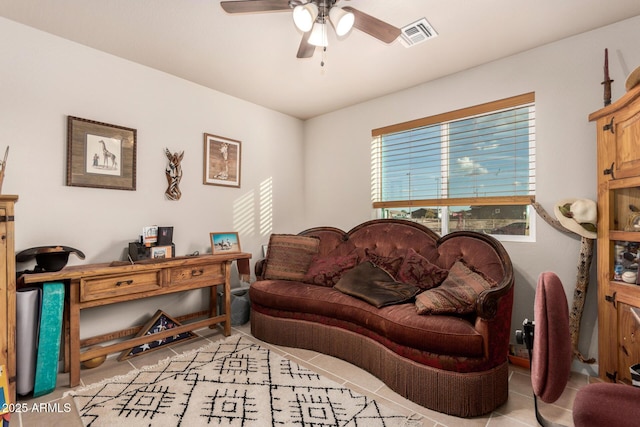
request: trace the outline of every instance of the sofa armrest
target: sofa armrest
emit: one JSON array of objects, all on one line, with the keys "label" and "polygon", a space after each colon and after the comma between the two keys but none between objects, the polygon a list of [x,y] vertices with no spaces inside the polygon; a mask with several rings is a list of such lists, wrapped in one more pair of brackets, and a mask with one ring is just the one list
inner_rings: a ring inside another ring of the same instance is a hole
[{"label": "sofa armrest", "polygon": [[481,292],[476,301],[476,314],[480,317],[486,320],[490,320],[494,318],[498,311],[498,306],[501,299],[506,295],[507,295],[512,288],[514,283],[513,276],[511,274],[502,281],[498,287],[492,288]]},{"label": "sofa armrest", "polygon": [[489,293],[485,300],[482,296],[478,298],[477,307],[480,307],[478,313],[475,324],[476,330],[483,336],[485,348],[484,349],[485,355],[493,367],[506,362],[509,349],[509,345],[511,332],[511,318],[513,303],[514,287],[510,286],[504,295],[498,297],[499,292]]},{"label": "sofa armrest", "polygon": [[266,259],[264,259],[266,258],[260,259],[255,262],[254,270],[255,272],[256,280],[263,280],[264,278],[264,272],[266,264]]},{"label": "sofa armrest", "polygon": [[[511,294],[511,298],[505,298],[505,301],[510,301],[512,305],[513,291],[515,280],[513,270],[513,266],[510,257],[504,248],[495,238],[488,236],[481,236],[489,241],[497,252],[504,268],[504,274],[500,283],[495,287],[481,292],[476,301],[476,312],[478,316],[484,319],[489,320],[494,318],[498,311],[500,302],[507,295]],[[512,307],[509,307],[509,318],[510,316]]]},{"label": "sofa armrest", "polygon": [[[444,264],[452,265],[454,260],[461,259],[483,272],[483,266],[500,266],[500,277],[498,285],[480,293],[476,300],[475,309],[477,316],[486,320],[492,320],[499,311],[499,305],[504,296],[508,295],[513,288],[514,282],[513,266],[510,257],[501,243],[489,235],[472,231],[457,231],[444,236],[438,241],[439,249],[450,246],[455,247],[446,249],[448,262]],[[499,278],[494,267],[494,281]],[[483,254],[493,253],[489,258]]]}]

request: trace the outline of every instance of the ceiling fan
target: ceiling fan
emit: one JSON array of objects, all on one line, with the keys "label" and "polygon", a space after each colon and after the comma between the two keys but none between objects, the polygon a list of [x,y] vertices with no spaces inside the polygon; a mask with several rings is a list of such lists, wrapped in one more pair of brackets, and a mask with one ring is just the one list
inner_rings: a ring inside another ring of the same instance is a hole
[{"label": "ceiling fan", "polygon": [[304,33],[297,54],[297,58],[307,58],[312,57],[316,46],[327,47],[327,25],[330,21],[338,36],[345,36],[353,27],[388,44],[397,39],[401,33],[401,29],[387,23],[349,6],[339,7],[335,5],[341,0],[237,0],[235,1],[221,1],[221,7],[228,13],[247,13],[289,11],[293,9],[293,17],[296,27]]}]

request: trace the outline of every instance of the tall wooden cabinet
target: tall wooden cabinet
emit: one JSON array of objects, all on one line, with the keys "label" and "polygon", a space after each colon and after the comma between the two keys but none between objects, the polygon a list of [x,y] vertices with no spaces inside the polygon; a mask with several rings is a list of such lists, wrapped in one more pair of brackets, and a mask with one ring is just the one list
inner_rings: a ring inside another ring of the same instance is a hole
[{"label": "tall wooden cabinet", "polygon": [[11,402],[15,402],[16,392],[15,384],[16,374],[16,352],[15,348],[16,336],[16,282],[14,236],[14,206],[19,196],[7,195],[0,195],[0,256],[1,260],[0,283],[0,364],[6,366],[9,381]]},{"label": "tall wooden cabinet", "polygon": [[640,362],[640,286],[637,277],[640,249],[640,84],[614,103],[591,114],[588,120],[596,121],[597,131],[598,215],[597,261],[598,279],[599,376],[605,381],[631,383],[630,367]]}]

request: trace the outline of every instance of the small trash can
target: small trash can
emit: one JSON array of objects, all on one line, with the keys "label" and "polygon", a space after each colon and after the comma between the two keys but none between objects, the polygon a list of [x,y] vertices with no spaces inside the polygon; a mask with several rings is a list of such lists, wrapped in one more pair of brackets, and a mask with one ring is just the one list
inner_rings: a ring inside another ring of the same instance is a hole
[{"label": "small trash can", "polygon": [[[249,321],[250,317],[250,305],[248,288],[231,289],[231,326],[238,326],[243,325]],[[218,314],[224,314],[224,291],[218,291]]]}]

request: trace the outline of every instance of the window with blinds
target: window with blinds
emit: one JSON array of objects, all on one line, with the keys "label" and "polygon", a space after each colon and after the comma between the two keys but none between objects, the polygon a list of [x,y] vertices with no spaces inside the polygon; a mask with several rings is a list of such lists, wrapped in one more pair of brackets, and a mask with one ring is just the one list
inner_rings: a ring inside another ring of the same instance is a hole
[{"label": "window with blinds", "polygon": [[530,205],[535,195],[535,113],[534,94],[530,93],[449,113],[373,130],[372,161],[372,186],[373,206],[382,210],[383,217],[402,217],[422,221],[443,234],[454,229],[471,229],[499,235],[529,236],[531,231]]}]

